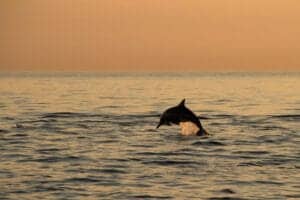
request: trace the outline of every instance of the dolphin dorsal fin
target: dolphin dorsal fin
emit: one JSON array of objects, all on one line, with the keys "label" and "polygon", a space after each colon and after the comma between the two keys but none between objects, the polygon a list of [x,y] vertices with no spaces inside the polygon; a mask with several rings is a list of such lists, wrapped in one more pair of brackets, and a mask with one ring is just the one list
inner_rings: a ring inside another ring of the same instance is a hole
[{"label": "dolphin dorsal fin", "polygon": [[185,99],[183,99],[178,106],[180,106],[184,107],[185,105]]}]

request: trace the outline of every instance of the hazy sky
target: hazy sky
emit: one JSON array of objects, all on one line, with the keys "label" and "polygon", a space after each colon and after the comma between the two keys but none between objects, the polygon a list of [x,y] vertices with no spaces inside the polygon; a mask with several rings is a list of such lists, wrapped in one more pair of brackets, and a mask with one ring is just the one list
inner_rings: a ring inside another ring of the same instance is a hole
[{"label": "hazy sky", "polygon": [[233,70],[300,70],[300,0],[294,0],[87,0],[0,0],[0,70],[95,70],[104,71],[149,70],[202,70],[206,71]]}]

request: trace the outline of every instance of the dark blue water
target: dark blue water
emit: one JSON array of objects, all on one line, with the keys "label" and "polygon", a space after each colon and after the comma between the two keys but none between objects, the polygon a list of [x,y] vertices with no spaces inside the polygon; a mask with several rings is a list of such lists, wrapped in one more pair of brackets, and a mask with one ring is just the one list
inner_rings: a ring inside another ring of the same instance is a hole
[{"label": "dark blue water", "polygon": [[[240,73],[218,74],[78,74],[1,74],[0,82],[0,199],[228,199],[300,199],[300,76],[296,74],[250,74]],[[204,126],[211,135],[203,138],[181,136],[179,127],[174,126],[155,129],[162,111],[168,107],[178,104],[183,97],[187,99],[186,105],[199,116]]]}]

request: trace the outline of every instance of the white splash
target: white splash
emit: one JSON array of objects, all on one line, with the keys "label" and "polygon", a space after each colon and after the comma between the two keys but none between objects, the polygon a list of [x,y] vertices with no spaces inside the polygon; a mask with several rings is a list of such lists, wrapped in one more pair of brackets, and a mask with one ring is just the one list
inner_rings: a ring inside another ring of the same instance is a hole
[{"label": "white splash", "polygon": [[193,135],[197,135],[198,131],[200,130],[197,125],[191,122],[180,122],[179,125],[181,128],[181,135],[186,135],[184,136]]}]

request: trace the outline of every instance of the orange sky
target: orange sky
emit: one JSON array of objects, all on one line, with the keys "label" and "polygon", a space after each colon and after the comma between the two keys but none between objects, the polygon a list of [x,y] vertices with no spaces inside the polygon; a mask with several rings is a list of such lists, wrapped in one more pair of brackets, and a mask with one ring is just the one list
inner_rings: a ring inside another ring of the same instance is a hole
[{"label": "orange sky", "polygon": [[300,0],[294,0],[91,0],[87,1],[83,0],[0,0],[0,71],[17,70],[85,70],[109,71],[146,70],[153,71],[160,70],[202,70],[206,71],[243,70],[300,70]]}]

